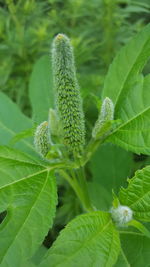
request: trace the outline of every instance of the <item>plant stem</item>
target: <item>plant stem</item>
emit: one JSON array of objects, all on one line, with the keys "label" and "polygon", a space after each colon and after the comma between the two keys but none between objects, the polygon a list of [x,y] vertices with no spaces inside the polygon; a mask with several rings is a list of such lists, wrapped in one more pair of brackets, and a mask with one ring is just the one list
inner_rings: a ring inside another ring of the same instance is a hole
[{"label": "plant stem", "polygon": [[85,177],[84,168],[82,167],[76,170],[76,172],[78,177],[77,180],[78,178],[78,183],[82,191],[84,201],[84,205],[87,210],[89,211],[93,211],[94,209],[91,203],[91,201],[89,195],[88,189],[87,187],[87,183]]},{"label": "plant stem", "polygon": [[[78,173],[78,175],[81,175],[77,177],[79,178],[76,177],[77,171],[75,172],[73,169],[70,177],[63,169],[59,170],[59,174],[68,182],[75,192],[82,204],[84,208],[87,212],[90,212],[94,210],[94,209],[91,204],[87,188],[87,183],[86,185],[85,177],[82,175],[84,174]],[[78,171],[79,173],[79,169]]]}]

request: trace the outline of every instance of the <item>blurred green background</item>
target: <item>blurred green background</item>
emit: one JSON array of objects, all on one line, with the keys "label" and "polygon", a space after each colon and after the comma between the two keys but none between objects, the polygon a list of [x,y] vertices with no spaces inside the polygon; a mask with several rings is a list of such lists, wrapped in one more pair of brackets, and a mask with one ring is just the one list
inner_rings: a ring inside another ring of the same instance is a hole
[{"label": "blurred green background", "polygon": [[28,95],[29,81],[33,67],[37,60],[43,55],[50,55],[50,47],[52,39],[57,33],[61,32],[66,34],[71,38],[74,49],[78,76],[83,96],[86,101],[85,111],[91,116],[90,107],[91,100],[95,101],[95,95],[99,95],[103,86],[104,76],[114,56],[119,49],[123,45],[150,20],[150,4],[149,0],[112,0],[94,0],[90,1],[84,0],[0,0],[0,58],[1,62],[0,67],[0,85],[1,91],[5,92],[11,99],[15,101],[20,108],[26,115],[31,116],[31,107]]}]

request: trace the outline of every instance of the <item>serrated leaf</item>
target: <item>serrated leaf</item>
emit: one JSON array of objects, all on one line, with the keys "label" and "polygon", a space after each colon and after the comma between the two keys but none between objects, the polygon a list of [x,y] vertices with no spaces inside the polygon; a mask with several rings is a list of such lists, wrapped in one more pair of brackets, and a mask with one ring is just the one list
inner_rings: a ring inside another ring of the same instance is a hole
[{"label": "serrated leaf", "polygon": [[138,154],[142,153],[150,155],[150,134],[149,136],[150,129],[149,124],[150,126],[150,107],[149,94],[150,74],[144,78],[141,74],[133,81],[135,82],[131,90],[125,100],[121,110],[120,109],[119,115],[124,123],[113,133],[109,140],[123,147],[128,150],[130,150]]},{"label": "serrated leaf", "polygon": [[119,199],[121,204],[129,207],[133,210],[134,214],[133,214],[135,219],[138,219],[144,221],[150,221],[150,166],[148,166],[141,170],[136,172],[134,177],[130,180],[127,188],[121,188],[119,194]]},{"label": "serrated leaf", "polygon": [[54,104],[53,98],[52,75],[51,64],[49,55],[47,55],[42,57],[35,63],[32,74],[31,75],[29,87],[29,92],[30,100],[32,105],[33,117],[36,123],[39,123],[48,119],[48,112],[50,107],[53,107],[53,102]]},{"label": "serrated leaf", "polygon": [[55,266],[67,267],[80,266],[84,267],[99,266],[111,267],[116,261],[119,253],[120,247],[118,232],[116,230],[112,222],[108,213],[98,211],[83,215],[79,216],[67,225],[58,238],[54,243],[52,247],[47,254],[40,267]]},{"label": "serrated leaf", "polygon": [[[20,132],[32,127],[32,121],[22,113],[21,112],[15,103],[12,102],[5,94],[1,93],[0,94],[0,133],[1,131],[0,138],[0,144],[3,145],[7,145],[12,138],[17,134]],[[29,153],[34,154],[35,153],[34,148],[32,144],[33,141],[31,137],[30,139],[21,141],[16,144],[16,147],[21,150]]]},{"label": "serrated leaf", "polygon": [[149,135],[150,127],[149,128],[150,122],[149,118],[150,116],[149,85],[150,77],[148,76],[144,78],[140,73],[150,56],[150,25],[147,25],[143,30],[124,47],[116,57],[112,64],[106,77],[103,94],[103,97],[107,96],[111,98],[115,105],[115,118],[122,120],[122,124],[118,127],[108,140],[110,141],[136,153],[141,153],[150,154],[150,139]]},{"label": "serrated leaf", "polygon": [[23,266],[24,262],[31,258],[44,239],[44,238],[52,224],[53,219],[57,202],[55,178],[49,167],[46,168],[38,164],[28,156],[16,150],[11,150],[10,148],[0,147],[0,154],[0,212],[7,211],[7,214],[0,226],[0,265],[3,266],[11,267],[13,262],[13,266]]}]

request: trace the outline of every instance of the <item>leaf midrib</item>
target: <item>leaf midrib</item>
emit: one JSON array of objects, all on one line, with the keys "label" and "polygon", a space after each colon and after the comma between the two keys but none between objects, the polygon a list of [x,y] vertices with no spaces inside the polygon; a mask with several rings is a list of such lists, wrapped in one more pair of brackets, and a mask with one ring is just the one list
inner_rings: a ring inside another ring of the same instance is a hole
[{"label": "leaf midrib", "polygon": [[46,168],[42,170],[29,175],[22,178],[16,181],[14,181],[1,187],[0,186],[0,190],[6,189],[5,188],[13,185],[21,182],[25,180],[31,178],[29,177],[33,177],[37,175],[38,175],[47,171],[50,171],[54,168],[56,167],[48,167],[50,168]]},{"label": "leaf midrib", "polygon": [[[147,44],[149,41],[149,37],[144,43],[136,58],[135,59],[135,60],[127,75],[125,80],[121,87],[121,88],[118,95],[116,99],[115,105],[118,110],[118,102],[120,98],[123,93],[124,90],[123,90],[126,84],[128,79],[131,74],[133,69],[134,69],[134,67],[136,64],[139,58],[142,53],[144,48]],[[134,41],[135,43],[135,40]],[[126,52],[126,49],[125,50]]]},{"label": "leaf midrib", "polygon": [[[109,225],[111,222],[111,220],[109,220],[109,222],[105,225],[104,225],[103,229],[102,229],[97,233],[89,239],[84,242],[69,258],[68,256],[66,261],[66,259],[63,261],[61,261],[61,263],[62,265],[62,262],[67,262],[70,261],[71,258],[74,257],[75,254],[79,253],[80,250],[85,246],[86,246],[86,243],[88,243],[92,241],[92,240],[97,238]],[[52,255],[56,254],[56,255],[58,254],[54,252],[54,254],[52,251]],[[60,264],[59,262],[56,266],[59,266]]]},{"label": "leaf midrib", "polygon": [[138,118],[138,117],[142,115],[150,109],[150,107],[145,108],[143,111],[142,111],[127,121],[123,124],[119,126],[116,130],[111,133],[108,138],[113,135],[122,128],[130,123],[134,120]]},{"label": "leaf midrib", "polygon": [[32,210],[35,205],[35,204],[38,200],[39,197],[43,191],[46,184],[48,180],[49,176],[49,171],[47,171],[47,175],[44,183],[42,187],[40,192],[38,194],[36,199],[35,197],[35,202],[34,200],[33,204],[29,210],[27,217],[26,217],[24,222],[21,225],[18,232],[17,233],[14,238],[5,252],[1,261],[1,263],[2,263],[4,259],[6,254],[10,248],[11,246],[14,242],[18,236],[18,235],[22,229],[26,222],[29,217]]},{"label": "leaf midrib", "polygon": [[[15,136],[13,135],[16,135],[16,131],[15,133],[11,128],[10,130],[7,126],[6,128],[6,124],[5,126],[0,120],[0,125],[3,129],[7,129],[5,130],[11,133],[11,135]],[[34,150],[33,146],[28,142],[25,140],[23,140],[19,141],[24,143],[33,150]]]}]

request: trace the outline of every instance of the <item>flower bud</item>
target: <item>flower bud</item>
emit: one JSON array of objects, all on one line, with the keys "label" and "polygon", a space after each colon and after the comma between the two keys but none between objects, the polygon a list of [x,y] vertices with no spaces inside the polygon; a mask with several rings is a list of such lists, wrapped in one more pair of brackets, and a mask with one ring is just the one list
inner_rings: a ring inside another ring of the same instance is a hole
[{"label": "flower bud", "polygon": [[53,73],[56,98],[56,105],[60,121],[62,125],[63,135],[64,144],[68,147],[69,151],[80,153],[83,149],[85,141],[85,134],[84,117],[82,107],[82,102],[79,87],[77,81],[75,69],[74,62],[73,50],[68,37],[63,34],[58,34],[55,38],[53,42],[52,53]]},{"label": "flower bud", "polygon": [[113,103],[110,98],[106,97],[103,102],[102,104],[100,113],[97,121],[96,122],[92,132],[92,137],[96,139],[102,138],[108,135],[110,131],[112,123],[112,121],[114,117],[114,107]]},{"label": "flower bud", "polygon": [[131,221],[133,217],[133,212],[129,207],[120,205],[116,208],[113,207],[111,210],[112,219],[113,219],[115,223],[119,226],[123,226],[127,223]]},{"label": "flower bud", "polygon": [[41,156],[45,157],[50,149],[51,145],[50,137],[48,131],[48,123],[49,122],[45,121],[41,123],[37,128],[35,132],[34,140],[34,144],[37,151]]}]

